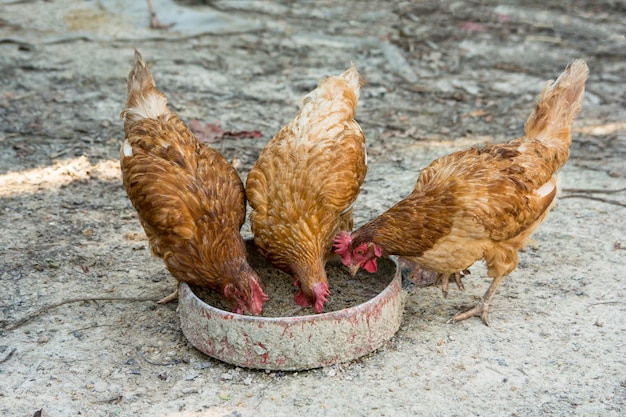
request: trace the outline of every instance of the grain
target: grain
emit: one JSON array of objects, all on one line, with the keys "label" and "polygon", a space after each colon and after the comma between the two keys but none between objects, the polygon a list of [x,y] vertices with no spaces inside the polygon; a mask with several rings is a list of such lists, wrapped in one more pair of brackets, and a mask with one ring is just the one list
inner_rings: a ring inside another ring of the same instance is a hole
[{"label": "grain", "polygon": [[[361,304],[381,293],[391,281],[395,273],[395,264],[387,259],[380,259],[378,263],[379,267],[377,273],[368,273],[361,270],[352,278],[347,269],[337,259],[327,262],[326,269],[330,292],[330,297],[324,308],[324,312],[338,311]],[[312,307],[302,308],[292,300],[298,290],[294,287],[292,278],[287,274],[271,266],[264,257],[260,255],[252,242],[248,240],[248,260],[251,266],[258,274],[263,284],[264,292],[269,296],[269,300],[264,305],[261,317],[280,317],[301,316],[315,314]],[[230,307],[223,297],[216,292],[203,288],[194,287],[192,289],[199,298],[210,305],[225,311],[231,311]]]}]

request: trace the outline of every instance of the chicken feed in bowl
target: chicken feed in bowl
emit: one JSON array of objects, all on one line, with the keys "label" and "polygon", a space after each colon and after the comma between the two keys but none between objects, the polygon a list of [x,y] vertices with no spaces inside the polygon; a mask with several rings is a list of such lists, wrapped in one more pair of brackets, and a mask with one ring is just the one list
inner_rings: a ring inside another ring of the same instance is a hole
[{"label": "chicken feed in bowl", "polygon": [[[330,260],[325,267],[329,281],[330,295],[328,302],[325,306],[324,312],[330,312],[352,307],[365,302],[379,294],[392,280],[395,267],[391,261],[386,263],[380,273],[372,274],[361,271],[352,277],[347,269],[338,259],[334,262]],[[260,317],[281,317],[310,315],[315,314],[313,306],[305,308],[301,307],[294,302],[293,298],[297,290],[293,284],[293,278],[288,274],[271,266],[249,240],[248,245],[248,261],[250,265],[259,275],[262,281],[264,292],[269,296],[269,300],[264,304]],[[192,290],[196,296],[209,305],[229,312],[232,308],[221,294],[206,288],[191,286]]]},{"label": "chicken feed in bowl", "polygon": [[401,288],[401,276],[395,263],[388,259],[380,259],[378,271],[374,274],[360,273],[353,277],[338,263],[329,262],[326,268],[331,292],[331,296],[323,314],[314,314],[313,308],[301,308],[292,300],[295,293],[291,277],[272,267],[258,252],[252,241],[247,241],[249,263],[263,279],[264,289],[271,299],[265,304],[262,316],[246,316],[232,313],[218,295],[202,289],[193,288],[181,283],[178,308],[183,332],[192,345],[209,356],[237,366],[274,370],[298,370],[314,368],[352,360],[369,353],[378,348],[395,334],[400,325],[404,304]]}]

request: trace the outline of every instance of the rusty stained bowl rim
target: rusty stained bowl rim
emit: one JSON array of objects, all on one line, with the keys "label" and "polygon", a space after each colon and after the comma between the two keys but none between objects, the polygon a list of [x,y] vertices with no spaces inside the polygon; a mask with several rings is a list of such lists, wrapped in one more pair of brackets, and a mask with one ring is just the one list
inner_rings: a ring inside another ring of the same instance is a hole
[{"label": "rusty stained bowl rim", "polygon": [[202,301],[185,282],[180,284],[178,310],[183,334],[194,347],[211,357],[236,366],[258,369],[292,371],[316,368],[353,360],[370,353],[377,349],[394,335],[400,327],[404,308],[401,269],[395,259],[385,258],[394,264],[395,270],[393,279],[379,294],[363,303],[344,309],[314,315],[281,317],[264,317],[243,315],[221,310]]}]

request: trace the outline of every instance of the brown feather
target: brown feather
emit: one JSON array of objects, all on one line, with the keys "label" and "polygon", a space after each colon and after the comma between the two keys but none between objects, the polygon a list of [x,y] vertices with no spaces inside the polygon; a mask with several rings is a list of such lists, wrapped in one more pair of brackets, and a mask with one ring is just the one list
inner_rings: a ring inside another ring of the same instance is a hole
[{"label": "brown feather", "polygon": [[264,294],[254,293],[260,279],[247,263],[244,241],[239,231],[245,219],[245,194],[243,184],[236,171],[220,153],[199,142],[185,124],[160,100],[166,97],[156,89],[152,76],[137,51],[133,68],[129,76],[129,93],[128,106],[122,114],[125,118],[125,139],[120,155],[123,184],[148,237],[151,251],[154,255],[163,258],[167,268],[177,280],[214,289],[222,293],[228,285],[234,285],[247,305],[238,305],[239,300],[231,300],[236,308],[260,311],[259,300],[264,299]]},{"label": "brown feather", "polygon": [[486,259],[490,277],[496,277],[510,273],[517,266],[517,251],[547,215],[556,195],[556,172],[566,161],[571,138],[570,131],[573,120],[580,110],[588,71],[584,61],[578,60],[573,62],[555,82],[544,89],[537,105],[525,125],[526,135],[510,142],[457,152],[436,160],[422,171],[412,193],[381,215],[353,233],[351,247],[355,248],[365,242],[375,242],[385,254],[405,257],[424,267],[443,274],[457,273],[467,268],[477,260]]},{"label": "brown feather", "polygon": [[296,117],[277,133],[262,151],[255,165],[247,177],[246,188],[247,197],[253,210],[250,216],[252,228],[258,248],[277,267],[293,275],[300,284],[303,292],[313,301],[314,296],[312,288],[315,284],[327,282],[324,266],[325,260],[330,251],[334,235],[340,230],[352,226],[352,212],[350,208],[358,196],[366,172],[364,135],[354,116],[359,94],[358,73],[352,68],[338,77],[331,77],[325,80],[302,100],[302,105]]}]

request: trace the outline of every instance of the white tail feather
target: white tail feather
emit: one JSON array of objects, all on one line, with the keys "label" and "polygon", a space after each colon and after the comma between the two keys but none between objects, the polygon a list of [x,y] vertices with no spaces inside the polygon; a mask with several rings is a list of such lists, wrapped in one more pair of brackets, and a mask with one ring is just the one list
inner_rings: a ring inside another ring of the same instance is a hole
[{"label": "white tail feather", "polygon": [[170,113],[167,103],[167,97],[156,88],[154,80],[150,71],[147,67],[139,51],[135,50],[133,65],[128,77],[128,96],[126,109],[121,113],[121,117],[126,118],[126,122],[129,123],[146,118],[156,119],[160,116],[164,114]]}]

